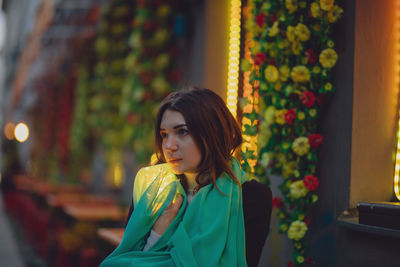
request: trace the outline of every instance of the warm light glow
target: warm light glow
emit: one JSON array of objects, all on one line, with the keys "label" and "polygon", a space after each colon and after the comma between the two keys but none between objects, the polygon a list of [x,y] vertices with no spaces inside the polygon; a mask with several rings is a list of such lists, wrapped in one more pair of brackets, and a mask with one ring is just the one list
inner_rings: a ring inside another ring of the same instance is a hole
[{"label": "warm light glow", "polygon": [[28,126],[24,123],[18,123],[15,128],[14,133],[16,140],[22,143],[23,142],[24,142],[28,139],[29,135],[29,130]]},{"label": "warm light glow", "polygon": [[14,138],[14,133],[15,125],[13,123],[9,122],[7,123],[6,124],[4,130],[5,137],[9,140],[13,140]]},{"label": "warm light glow", "polygon": [[121,164],[116,164],[114,168],[114,184],[116,187],[120,187],[122,182],[122,169]]},{"label": "warm light glow", "polygon": [[[397,6],[395,10],[396,17],[395,22],[395,29],[398,29],[395,32],[397,42],[395,42],[396,47],[394,48],[399,52],[395,53],[394,52],[395,60],[396,64],[394,64],[395,69],[395,73],[397,73],[397,75],[395,75],[394,88],[399,94],[399,84],[400,78],[399,80],[400,70],[399,72],[400,66],[400,54],[399,50],[400,46],[400,33],[399,29],[400,23],[400,4],[398,1],[396,2]],[[400,109],[399,112],[398,130],[397,135],[397,146],[395,163],[394,182],[394,191],[396,196],[398,200],[400,200],[399,183],[400,160]],[[399,100],[400,98],[398,98],[398,102]]]},{"label": "warm light glow", "polygon": [[241,19],[241,0],[231,0],[230,19],[229,42],[228,66],[227,89],[227,106],[235,118],[237,115],[238,84],[239,69],[240,53],[240,41]]}]

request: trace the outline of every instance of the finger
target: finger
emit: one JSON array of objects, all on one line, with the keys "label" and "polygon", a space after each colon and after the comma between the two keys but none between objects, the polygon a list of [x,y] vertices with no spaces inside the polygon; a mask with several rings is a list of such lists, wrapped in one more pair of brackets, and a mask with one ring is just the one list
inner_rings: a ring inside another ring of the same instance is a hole
[{"label": "finger", "polygon": [[179,210],[181,206],[183,201],[183,197],[179,194],[174,203],[173,203],[171,208],[175,211],[178,211]]}]

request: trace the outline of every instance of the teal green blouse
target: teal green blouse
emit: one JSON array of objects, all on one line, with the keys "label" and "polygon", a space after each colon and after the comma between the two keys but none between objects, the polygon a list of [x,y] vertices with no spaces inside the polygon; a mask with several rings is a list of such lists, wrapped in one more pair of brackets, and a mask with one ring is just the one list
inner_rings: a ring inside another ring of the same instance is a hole
[{"label": "teal green blouse", "polygon": [[[135,208],[126,227],[124,235],[118,247],[101,263],[100,267],[117,266],[164,266],[182,266],[186,267],[205,266],[247,266],[245,248],[245,236],[241,188],[225,172],[218,178],[216,183],[221,192],[219,192],[212,183],[200,189],[194,197],[189,206],[187,206],[187,197],[183,188],[178,179],[166,163],[140,169],[135,179],[133,198]],[[154,245],[147,251],[142,251],[152,226],[158,217],[168,206],[171,201],[176,197],[178,192],[183,196],[183,203],[175,219]],[[241,169],[238,161],[234,158],[231,163],[232,168],[240,183],[244,183],[247,179],[246,175]]]}]

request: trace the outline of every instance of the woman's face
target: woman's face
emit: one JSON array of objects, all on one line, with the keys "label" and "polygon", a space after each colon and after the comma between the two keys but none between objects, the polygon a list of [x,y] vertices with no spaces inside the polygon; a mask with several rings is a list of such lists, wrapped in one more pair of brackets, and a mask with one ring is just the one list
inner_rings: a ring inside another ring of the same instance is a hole
[{"label": "woman's face", "polygon": [[196,173],[202,157],[201,153],[196,143],[187,126],[183,115],[179,112],[171,110],[166,110],[163,115],[160,126],[160,133],[162,140],[162,149],[165,159],[176,174],[191,174]]}]

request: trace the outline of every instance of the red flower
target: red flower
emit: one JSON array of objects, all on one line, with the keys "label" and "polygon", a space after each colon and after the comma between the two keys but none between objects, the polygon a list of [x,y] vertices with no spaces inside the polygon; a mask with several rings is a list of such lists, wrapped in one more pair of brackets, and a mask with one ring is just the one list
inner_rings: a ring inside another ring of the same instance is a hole
[{"label": "red flower", "polygon": [[255,19],[256,23],[259,27],[262,27],[265,21],[266,17],[263,13],[261,13],[257,15]]},{"label": "red flower", "polygon": [[277,17],[276,13],[274,13],[270,16],[270,20],[272,23],[276,21],[278,17]]},{"label": "red flower", "polygon": [[264,63],[266,59],[266,55],[264,53],[260,52],[254,55],[254,64],[256,65],[260,65]]},{"label": "red flower", "polygon": [[319,182],[317,178],[318,177],[316,177],[312,175],[308,175],[304,177],[303,182],[306,188],[311,191],[315,191],[318,187],[319,186]]},{"label": "red flower", "polygon": [[272,207],[275,208],[279,209],[283,208],[284,204],[281,198],[278,197],[274,197],[272,200]]},{"label": "red flower", "polygon": [[308,63],[312,64],[316,61],[317,57],[317,56],[313,50],[311,49],[307,49],[306,51],[306,55]]},{"label": "red flower", "polygon": [[289,263],[288,261],[287,267],[295,267],[295,266],[291,260]]},{"label": "red flower", "polygon": [[151,82],[152,78],[152,75],[147,71],[143,71],[139,74],[140,78],[140,79],[142,83],[142,84],[147,85]]},{"label": "red flower", "polygon": [[273,65],[276,66],[276,60],[273,58],[271,58],[268,63],[269,65]]},{"label": "red flower", "polygon": [[310,219],[309,216],[305,216],[304,221],[305,222],[308,227],[310,223]]},{"label": "red flower", "polygon": [[176,69],[169,72],[168,77],[169,80],[173,83],[177,83],[181,77],[181,72],[178,70]]},{"label": "red flower", "polygon": [[139,117],[135,114],[133,113],[129,113],[126,117],[126,119],[125,117],[126,122],[131,123],[137,123],[139,121]]},{"label": "red flower", "polygon": [[296,110],[293,108],[289,109],[284,115],[285,121],[290,125],[296,117]]},{"label": "red flower", "polygon": [[309,140],[310,146],[313,148],[315,148],[319,146],[323,143],[323,136],[319,134],[311,134],[311,136],[310,134],[308,138]]},{"label": "red flower", "polygon": [[304,91],[300,97],[302,102],[307,108],[311,108],[315,103],[316,99],[313,93],[309,91]]}]

